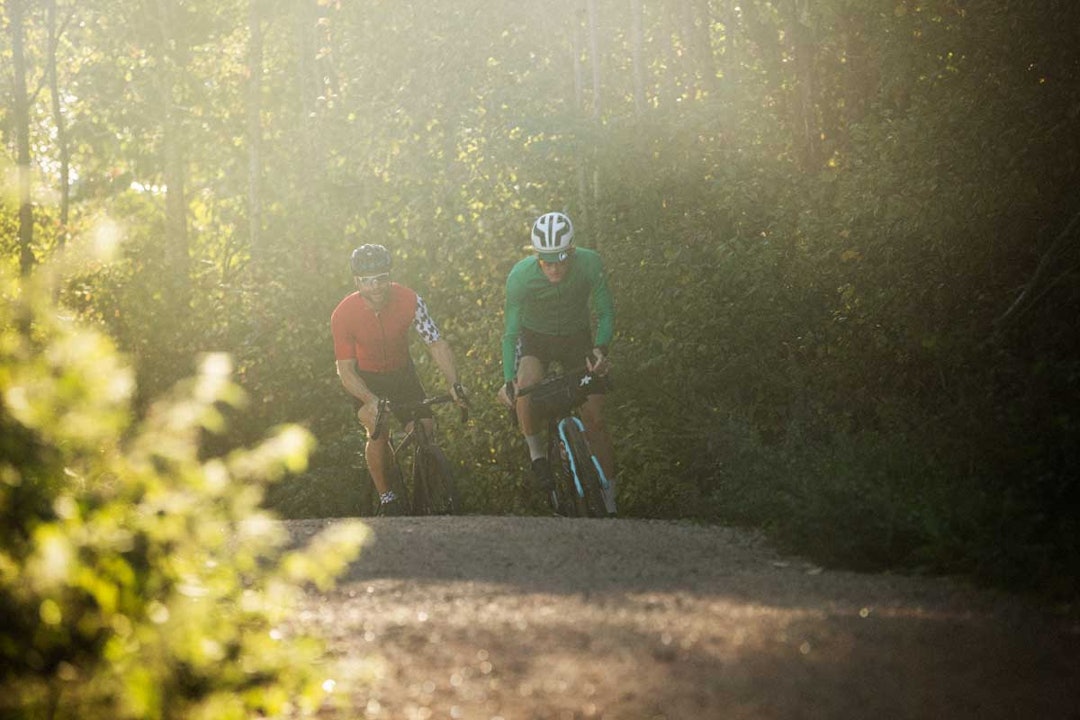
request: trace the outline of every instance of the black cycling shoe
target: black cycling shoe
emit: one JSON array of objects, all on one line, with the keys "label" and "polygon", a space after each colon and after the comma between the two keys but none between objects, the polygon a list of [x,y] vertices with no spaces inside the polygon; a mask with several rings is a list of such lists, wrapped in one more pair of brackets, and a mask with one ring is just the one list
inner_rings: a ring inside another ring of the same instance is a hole
[{"label": "black cycling shoe", "polygon": [[403,516],[407,514],[407,510],[403,502],[400,498],[395,498],[387,502],[381,502],[376,512],[376,517],[392,517]]},{"label": "black cycling shoe", "polygon": [[552,488],[554,483],[554,479],[549,460],[543,456],[532,460],[532,470],[537,488],[546,494]]},{"label": "black cycling shoe", "polygon": [[557,515],[565,515],[564,509],[559,506],[559,498],[555,490],[555,484],[554,477],[549,460],[545,458],[537,458],[532,461],[532,470],[536,491],[543,498],[548,510]]}]

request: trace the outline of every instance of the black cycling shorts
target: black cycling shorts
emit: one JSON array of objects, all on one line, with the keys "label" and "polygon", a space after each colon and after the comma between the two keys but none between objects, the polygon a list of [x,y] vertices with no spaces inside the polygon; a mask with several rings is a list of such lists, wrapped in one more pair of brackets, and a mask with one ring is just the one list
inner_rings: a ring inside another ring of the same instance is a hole
[{"label": "black cycling shorts", "polygon": [[[594,361],[592,335],[588,330],[566,336],[550,335],[536,332],[524,327],[519,335],[518,350],[518,357],[532,356],[540,360],[546,371],[552,362],[560,363],[563,372],[569,372],[581,369],[586,366],[586,360]],[[604,383],[595,383],[592,394],[601,394],[605,392]]]},{"label": "black cycling shorts", "polygon": [[[431,409],[427,407],[421,408],[410,414],[404,414],[397,408],[396,403],[412,403],[422,401],[426,393],[412,363],[397,371],[381,373],[358,371],[360,377],[371,391],[380,398],[390,399],[392,413],[403,425],[413,419],[433,417]],[[354,406],[358,411],[362,404],[360,400],[353,396]]]}]

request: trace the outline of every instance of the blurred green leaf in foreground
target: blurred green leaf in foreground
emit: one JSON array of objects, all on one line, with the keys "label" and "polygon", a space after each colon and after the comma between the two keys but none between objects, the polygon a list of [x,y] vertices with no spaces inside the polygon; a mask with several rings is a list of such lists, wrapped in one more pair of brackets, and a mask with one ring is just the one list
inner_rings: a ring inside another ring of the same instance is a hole
[{"label": "blurred green leaf in foreground", "polygon": [[313,438],[295,425],[279,428],[258,447],[211,458],[200,457],[200,436],[222,430],[224,408],[238,406],[244,398],[232,380],[229,356],[207,354],[197,375],[154,404],[144,419],[135,420],[131,408],[134,374],[107,337],[71,321],[52,303],[48,268],[41,268],[29,281],[0,275],[0,574],[0,716],[7,718],[186,718],[297,717],[311,715],[350,685],[363,669],[330,666],[324,659],[319,638],[297,637],[282,626],[306,584],[327,588],[358,552],[368,531],[360,523],[338,523],[302,550],[291,549],[283,526],[259,507],[266,487],[287,473],[304,469]]}]

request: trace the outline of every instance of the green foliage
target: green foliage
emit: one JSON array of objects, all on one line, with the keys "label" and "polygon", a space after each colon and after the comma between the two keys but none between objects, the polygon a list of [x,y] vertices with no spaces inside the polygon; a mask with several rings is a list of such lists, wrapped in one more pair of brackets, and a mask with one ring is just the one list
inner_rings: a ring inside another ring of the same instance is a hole
[{"label": "green foliage", "polygon": [[313,714],[328,697],[325,681],[347,679],[323,664],[318,638],[295,636],[283,625],[306,583],[325,589],[355,554],[367,531],[358,524],[338,525],[305,550],[290,550],[282,526],[258,508],[266,486],[284,473],[304,471],[311,435],[296,427],[282,427],[256,448],[200,459],[199,437],[222,430],[223,410],[243,400],[224,355],[205,356],[199,374],[153,404],[144,420],[131,424],[132,370],[103,335],[73,321],[47,299],[48,282],[15,283],[4,273],[0,326],[0,608],[5,621],[0,634],[0,715],[15,718],[192,718],[291,717]]},{"label": "green foliage", "polygon": [[[139,415],[208,351],[229,351],[250,402],[209,445],[219,454],[255,441],[267,426],[298,421],[320,440],[308,472],[277,485],[266,502],[294,516],[371,511],[359,430],[334,372],[327,318],[350,286],[345,260],[352,244],[379,240],[394,249],[397,278],[422,293],[452,345],[477,404],[470,427],[442,421],[442,442],[461,470],[465,504],[475,512],[530,512],[518,485],[526,474],[522,442],[493,399],[498,386],[503,283],[537,212],[556,206],[573,214],[581,243],[601,250],[617,305],[616,389],[609,399],[624,513],[764,525],[814,555],[853,566],[969,570],[999,582],[1067,586],[1078,572],[1076,524],[1067,510],[1078,500],[1077,413],[1080,294],[1077,225],[1080,5],[1064,0],[1031,5],[978,0],[645,3],[639,37],[626,2],[598,1],[600,56],[594,58],[579,3],[470,3],[258,4],[265,46],[260,68],[249,68],[249,7],[241,2],[203,3],[162,24],[158,4],[131,15],[111,0],[85,0],[56,46],[77,177],[70,223],[77,232],[112,223],[124,238],[121,261],[104,269],[87,264],[62,291],[65,303],[109,334],[134,365]],[[166,233],[165,139],[183,140],[189,298],[173,292],[172,236]],[[59,155],[50,108],[39,98],[31,131],[47,185]],[[45,257],[57,246],[54,195],[42,189],[34,251]],[[41,77],[49,47],[40,15],[32,16],[28,46],[34,77]],[[1,238],[15,237],[17,212],[7,191],[0,215]],[[420,370],[429,389],[442,382],[417,345]],[[256,109],[244,83],[254,74],[262,81]],[[262,171],[251,178],[255,149]]]}]

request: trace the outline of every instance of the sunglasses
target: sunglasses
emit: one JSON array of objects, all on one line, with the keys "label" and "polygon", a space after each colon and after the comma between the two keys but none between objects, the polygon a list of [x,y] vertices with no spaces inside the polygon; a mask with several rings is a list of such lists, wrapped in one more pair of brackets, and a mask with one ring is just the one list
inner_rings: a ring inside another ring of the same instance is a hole
[{"label": "sunglasses", "polygon": [[370,276],[356,277],[356,282],[360,285],[366,287],[372,287],[380,285],[388,284],[390,280],[390,275],[388,272]]},{"label": "sunglasses", "polygon": [[560,253],[562,259],[555,261],[550,261],[538,258],[540,265],[543,267],[551,268],[560,267],[566,264],[572,256],[572,250],[568,250]]}]

